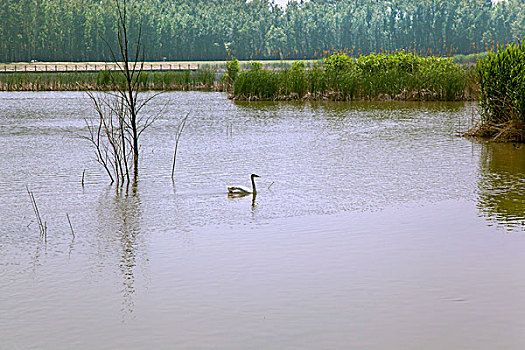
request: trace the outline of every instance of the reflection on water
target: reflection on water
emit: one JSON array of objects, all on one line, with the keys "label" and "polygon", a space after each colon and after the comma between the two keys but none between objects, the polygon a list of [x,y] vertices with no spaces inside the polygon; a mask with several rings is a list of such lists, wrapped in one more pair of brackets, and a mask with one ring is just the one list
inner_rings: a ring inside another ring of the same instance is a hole
[{"label": "reflection on water", "polygon": [[135,291],[135,270],[137,267],[137,258],[138,250],[144,249],[141,228],[142,222],[142,213],[140,197],[137,191],[137,183],[131,185],[120,187],[111,187],[100,197],[96,210],[98,221],[97,235],[100,247],[109,244],[116,244],[116,250],[114,247],[105,253],[119,254],[118,267],[122,280],[123,310],[127,315],[131,315],[134,308],[134,302],[133,298]]},{"label": "reflection on water", "polygon": [[251,204],[252,202],[252,208],[255,208],[256,204],[256,200],[257,194],[255,193],[233,193],[229,192],[228,194],[228,198],[233,199],[239,198],[248,197],[252,199]]},{"label": "reflection on water", "polygon": [[[516,278],[525,263],[524,235],[502,235],[500,227],[523,231],[524,151],[509,145],[482,144],[454,136],[465,129],[477,106],[470,103],[236,103],[217,93],[178,92],[161,95],[159,102],[167,112],[144,134],[138,185],[124,189],[109,185],[86,143],[74,136],[86,131],[83,119],[93,111],[82,93],[0,93],[0,240],[0,349],[94,349],[195,348],[244,349],[248,348],[471,349],[523,349],[525,281]],[[253,171],[260,175],[257,195],[229,197],[226,186],[246,180]],[[47,243],[40,238],[25,186],[34,192],[41,213],[48,226]],[[192,111],[179,145],[174,185],[170,179],[174,137],[180,119]]]},{"label": "reflection on water", "polygon": [[490,221],[508,229],[521,231],[525,226],[525,148],[515,144],[493,143],[481,143],[480,170],[478,185],[478,206],[482,214],[487,217]]}]

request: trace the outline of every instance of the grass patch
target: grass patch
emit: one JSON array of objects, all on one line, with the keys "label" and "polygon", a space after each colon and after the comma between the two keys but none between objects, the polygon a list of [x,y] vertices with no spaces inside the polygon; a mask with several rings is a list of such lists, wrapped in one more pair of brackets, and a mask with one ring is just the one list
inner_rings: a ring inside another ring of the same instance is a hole
[{"label": "grass patch", "polygon": [[519,43],[506,46],[500,46],[496,52],[489,52],[485,58],[479,61],[476,67],[476,72],[480,87],[479,100],[481,112],[481,123],[468,133],[468,135],[490,138],[494,141],[516,141],[521,142],[525,141],[525,43]]},{"label": "grass patch", "polygon": [[[115,90],[119,87],[124,87],[125,81],[124,77],[119,72],[115,71],[104,70],[99,72],[58,72],[54,73],[46,72],[8,73],[0,73],[0,91],[76,91],[99,90]],[[194,71],[142,71],[139,81],[141,90],[208,90],[221,88],[217,84],[217,71],[210,69],[201,69]]]},{"label": "grass patch", "polygon": [[473,97],[476,89],[474,68],[456,64],[449,58],[433,57],[422,57],[415,54],[402,51],[393,54],[372,54],[352,59],[345,54],[335,54],[324,59],[322,63],[312,64],[307,68],[305,62],[299,61],[279,71],[262,70],[262,64],[254,64],[247,70],[241,71],[234,85],[234,98],[251,100],[256,99],[319,99],[342,100],[367,99],[372,100],[432,100],[449,101],[462,100]]}]

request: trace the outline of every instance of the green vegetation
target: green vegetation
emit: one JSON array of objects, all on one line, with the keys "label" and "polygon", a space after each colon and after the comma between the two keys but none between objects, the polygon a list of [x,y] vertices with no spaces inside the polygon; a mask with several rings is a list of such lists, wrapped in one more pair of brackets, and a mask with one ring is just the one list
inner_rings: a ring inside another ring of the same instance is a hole
[{"label": "green vegetation", "polygon": [[[101,71],[99,72],[76,72],[38,73],[33,72],[21,73],[0,73],[0,91],[70,91],[74,90],[78,91],[93,90],[116,90],[117,86],[121,88],[125,87],[125,78],[120,74],[110,74],[110,71]],[[216,84],[216,71],[208,69],[202,69],[195,71],[157,71],[153,72],[143,71],[139,78],[140,86],[140,90],[205,90],[218,89],[222,88]]]},{"label": "green vegetation", "polygon": [[52,73],[37,73],[29,72],[27,73],[0,73],[0,91],[53,91],[76,90],[87,90],[95,88],[98,74],[96,73],[74,73],[70,72]]},{"label": "green vegetation", "polygon": [[342,53],[334,54],[323,60],[323,64],[307,70],[303,63],[299,61],[293,64],[292,68],[279,71],[262,69],[260,64],[253,64],[251,69],[241,72],[234,84],[234,98],[239,99],[263,99],[267,100],[286,99],[321,99],[342,100],[365,99],[424,100],[461,100],[472,97],[475,87],[473,69],[453,63],[451,59],[435,57],[422,57],[415,54],[401,51],[394,54],[372,54],[353,59]]},{"label": "green vegetation", "polygon": [[472,131],[470,135],[489,137],[497,141],[525,141],[525,43],[518,43],[510,45],[498,47],[497,52],[491,52],[482,60],[478,62],[476,69],[480,87],[481,124]]},{"label": "green vegetation", "polygon": [[264,99],[272,99],[276,97],[280,90],[281,80],[281,74],[277,71],[262,69],[262,63],[254,62],[250,70],[241,72],[234,83],[234,95],[238,97],[242,95],[252,97],[256,96],[257,98]]},{"label": "green vegetation", "polygon": [[[254,60],[271,59],[290,59],[297,60],[321,58],[324,52],[347,49],[357,55],[383,51],[389,52],[402,49],[424,55],[440,55],[467,54],[488,51],[495,43],[506,44],[525,33],[525,13],[522,0],[493,1],[489,0],[391,0],[387,1],[369,0],[325,0],[293,1],[284,9],[277,6],[270,0],[222,0],[218,1],[200,0],[129,0],[128,28],[131,43],[138,34],[141,25],[146,58],[151,61],[198,60],[225,60],[231,54],[240,59]],[[0,62],[59,61],[111,61],[112,57],[104,40],[118,53],[114,0],[0,0]]]},{"label": "green vegetation", "polygon": [[[286,99],[319,99],[342,100],[366,99],[425,100],[459,100],[471,98],[476,90],[474,67],[455,64],[450,58],[426,57],[401,51],[394,54],[373,54],[352,58],[343,53],[334,54],[320,61],[273,62],[263,64],[259,62],[241,63],[234,58],[225,63],[226,71],[223,76],[215,69],[205,68],[194,71],[143,71],[139,77],[140,90],[222,90],[233,89],[234,97],[238,99],[261,99],[265,100]],[[0,91],[99,90],[116,90],[126,85],[123,76],[106,71],[97,72],[0,72]]]},{"label": "green vegetation", "polygon": [[488,51],[477,53],[465,55],[460,54],[452,56],[453,62],[460,64],[475,65],[476,65],[478,61],[484,58],[488,55]]},{"label": "green vegetation", "polygon": [[224,77],[224,79],[227,83],[232,84],[237,78],[241,68],[240,67],[239,61],[237,59],[233,58],[233,59],[227,62],[227,71]]}]

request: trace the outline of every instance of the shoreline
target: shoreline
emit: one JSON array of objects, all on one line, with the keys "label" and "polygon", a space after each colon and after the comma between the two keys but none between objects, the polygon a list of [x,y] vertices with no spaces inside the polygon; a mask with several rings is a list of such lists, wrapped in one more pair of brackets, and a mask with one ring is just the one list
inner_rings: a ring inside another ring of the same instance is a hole
[{"label": "shoreline", "polygon": [[235,101],[251,102],[264,101],[295,101],[299,102],[322,101],[340,102],[363,101],[383,102],[396,101],[430,102],[456,102],[479,101],[476,97],[477,92],[473,93],[465,92],[464,98],[452,100],[445,100],[438,98],[440,97],[430,91],[420,91],[404,92],[392,96],[385,94],[381,94],[372,98],[368,97],[355,97],[345,96],[342,92],[330,91],[332,92],[318,93],[314,94],[308,93],[301,97],[298,94],[280,95],[274,98],[268,98],[260,97],[255,95],[249,96],[242,95],[236,96],[232,93],[229,94],[228,98]]},{"label": "shoreline", "polygon": [[[103,70],[96,72],[85,71],[69,72],[0,72],[0,91],[36,91],[113,91],[123,87],[124,81],[117,75],[112,75],[112,71]],[[140,80],[140,90],[145,91],[160,91],[164,90],[171,91],[185,91],[189,90],[202,91],[223,91],[225,87],[218,78],[219,73],[210,69],[200,69],[202,70],[143,71]]]}]

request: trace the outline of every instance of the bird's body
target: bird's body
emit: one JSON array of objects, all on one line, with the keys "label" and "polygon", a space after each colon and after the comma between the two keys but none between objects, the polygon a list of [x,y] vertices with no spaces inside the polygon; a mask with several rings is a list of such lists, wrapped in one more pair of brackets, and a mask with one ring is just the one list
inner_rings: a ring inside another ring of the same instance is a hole
[{"label": "bird's body", "polygon": [[232,186],[228,187],[228,193],[231,194],[255,194],[257,193],[255,183],[255,177],[259,177],[259,176],[255,174],[251,174],[252,189],[251,187],[251,189],[247,187],[243,186]]},{"label": "bird's body", "polygon": [[253,193],[253,191],[247,187],[238,185],[240,186],[232,186],[228,187],[228,191],[229,193],[233,193],[248,194]]}]

